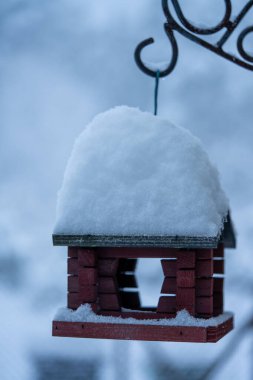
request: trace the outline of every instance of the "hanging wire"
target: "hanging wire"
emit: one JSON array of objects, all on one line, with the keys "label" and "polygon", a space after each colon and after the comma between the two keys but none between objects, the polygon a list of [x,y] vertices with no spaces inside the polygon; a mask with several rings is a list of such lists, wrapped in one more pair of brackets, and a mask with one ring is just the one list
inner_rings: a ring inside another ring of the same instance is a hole
[{"label": "hanging wire", "polygon": [[158,96],[159,86],[160,72],[158,69],[156,72],[155,84],[154,99],[154,115],[157,115],[158,107]]}]

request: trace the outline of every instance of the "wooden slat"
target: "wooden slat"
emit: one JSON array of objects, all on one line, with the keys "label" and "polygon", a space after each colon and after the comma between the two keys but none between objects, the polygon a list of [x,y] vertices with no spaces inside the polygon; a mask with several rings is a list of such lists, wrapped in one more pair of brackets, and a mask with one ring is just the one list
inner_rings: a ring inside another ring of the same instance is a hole
[{"label": "wooden slat", "polygon": [[119,298],[118,294],[99,294],[99,305],[102,310],[118,310],[120,309],[120,305]]},{"label": "wooden slat", "polygon": [[210,316],[213,312],[213,296],[209,296],[211,297],[196,297],[196,310],[197,314],[210,314]]},{"label": "wooden slat", "polygon": [[96,254],[94,250],[90,249],[83,248],[79,248],[78,251],[78,260],[79,266],[92,267],[94,267],[96,264]]},{"label": "wooden slat", "polygon": [[161,260],[162,267],[164,274],[165,277],[176,277],[177,269],[177,264],[176,260]]},{"label": "wooden slat", "polygon": [[142,324],[124,324],[73,322],[69,322],[53,321],[52,335],[55,336],[83,338],[110,339],[131,340],[154,341],[197,342],[201,343],[212,342],[216,342],[229,332],[233,327],[233,320],[232,318],[220,325],[211,328],[207,327],[177,326],[152,325]]},{"label": "wooden slat", "polygon": [[195,268],[195,251],[178,251],[177,256],[177,268],[180,269],[191,269]]},{"label": "wooden slat", "polygon": [[139,295],[139,293],[137,292],[120,291],[120,296],[122,307],[135,310],[139,309],[141,306]]},{"label": "wooden slat", "polygon": [[195,270],[178,270],[177,273],[177,286],[180,287],[190,288],[195,287]]},{"label": "wooden slat", "polygon": [[135,324],[101,323],[63,322],[53,321],[53,336],[76,337],[103,339],[133,340],[152,341],[158,341],[191,342],[201,342],[203,343],[207,341],[207,329],[203,327],[167,326],[159,325]]},{"label": "wooden slat", "polygon": [[78,247],[68,247],[68,257],[77,258],[78,256]]},{"label": "wooden slat", "polygon": [[186,310],[187,310],[189,314],[195,317],[196,315],[196,306],[194,305],[183,305],[177,304],[177,311]]},{"label": "wooden slat", "polygon": [[68,300],[67,304],[68,308],[75,309],[77,309],[82,304],[87,303],[91,303],[95,305],[96,300],[97,296],[96,295],[96,290],[94,286],[94,289],[88,289],[87,287],[80,292],[69,292],[67,298],[68,296]]},{"label": "wooden slat", "polygon": [[101,276],[115,276],[117,272],[118,268],[118,259],[99,259],[98,262],[98,274]]},{"label": "wooden slat", "polygon": [[127,311],[123,310],[117,311],[105,311],[103,310],[98,312],[98,315],[108,316],[112,316],[124,318],[134,318],[139,320],[152,319],[161,319],[174,318],[176,314],[174,313],[157,313],[156,310],[154,312],[140,309],[140,311],[138,308],[138,311]]},{"label": "wooden slat", "polygon": [[78,292],[79,289],[78,276],[74,275],[70,275],[69,277],[68,275],[68,291],[71,292]]},{"label": "wooden slat", "polygon": [[196,279],[196,296],[211,296],[213,295],[214,287],[214,279],[212,278],[209,278],[205,279]]},{"label": "wooden slat", "polygon": [[181,308],[185,308],[183,307],[186,306],[191,305],[191,306],[195,305],[195,288],[177,288],[176,298],[177,308],[179,304]]},{"label": "wooden slat", "polygon": [[97,282],[97,270],[94,268],[79,268],[78,276],[79,286],[92,285],[96,284]]},{"label": "wooden slat", "polygon": [[81,304],[79,300],[79,298],[78,293],[68,293],[67,298],[67,307],[73,309],[77,309]]},{"label": "wooden slat", "polygon": [[81,304],[86,303],[95,303],[97,299],[97,286],[91,285],[86,285],[88,286],[83,286],[79,288],[79,293],[78,293]]},{"label": "wooden slat", "polygon": [[123,247],[117,248],[113,247],[103,248],[97,248],[98,252],[100,258],[115,258],[113,257],[122,258],[176,258],[178,250],[171,248],[149,247],[144,248],[140,247],[136,247],[132,246],[133,247]]},{"label": "wooden slat", "polygon": [[67,273],[70,274],[74,275],[78,275],[78,259],[76,258],[68,258],[68,268]]},{"label": "wooden slat", "polygon": [[224,260],[215,260],[213,261],[214,267],[214,273],[217,274],[224,274]]},{"label": "wooden slat", "polygon": [[224,245],[222,244],[220,244],[217,249],[214,249],[214,257],[224,258]]},{"label": "wooden slat", "polygon": [[100,277],[99,275],[98,282],[98,289],[99,293],[117,293],[118,287],[116,280],[114,277]]},{"label": "wooden slat", "polygon": [[119,287],[120,288],[136,288],[138,287],[135,275],[121,273],[117,275],[117,279]]},{"label": "wooden slat", "polygon": [[213,275],[213,260],[197,260],[196,265],[196,276],[199,277],[212,277]]},{"label": "wooden slat", "polygon": [[[162,236],[134,235],[125,236],[115,235],[59,235],[53,234],[53,244],[56,245],[77,246],[84,247],[119,247],[134,248],[138,247],[142,248],[145,247],[149,248],[154,247],[159,247],[167,249],[168,248],[191,249],[216,248],[219,242],[220,234],[215,237],[207,237],[199,236],[201,237],[178,236]],[[119,252],[119,257],[130,257],[129,255],[125,256],[121,256],[122,252]],[[151,257],[161,257],[160,254]],[[167,255],[162,257],[169,257]]]},{"label": "wooden slat", "polygon": [[118,271],[119,272],[134,272],[136,270],[137,260],[138,259],[129,259],[121,258],[120,260],[119,258]]},{"label": "wooden slat", "polygon": [[163,283],[161,290],[161,293],[164,294],[176,294],[177,284],[176,277],[165,277]]},{"label": "wooden slat", "polygon": [[214,291],[215,293],[219,293],[223,292],[224,280],[223,278],[215,278],[213,279],[214,283]]},{"label": "wooden slat", "polygon": [[199,249],[197,250],[196,251],[196,259],[199,260],[209,260],[213,258],[213,249]]},{"label": "wooden slat", "polygon": [[159,299],[157,310],[158,314],[159,312],[164,313],[176,313],[177,310],[176,305],[176,297],[174,296],[161,296]]},{"label": "wooden slat", "polygon": [[217,309],[221,310],[222,313],[223,309],[223,293],[214,293],[213,300],[214,309]]}]

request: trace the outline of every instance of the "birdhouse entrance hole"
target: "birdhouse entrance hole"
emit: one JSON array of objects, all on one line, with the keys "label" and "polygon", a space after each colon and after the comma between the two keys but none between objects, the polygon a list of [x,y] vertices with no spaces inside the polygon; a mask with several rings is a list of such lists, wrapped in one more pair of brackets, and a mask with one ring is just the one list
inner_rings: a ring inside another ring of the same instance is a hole
[{"label": "birdhouse entrance hole", "polygon": [[139,259],[137,263],[136,270],[136,276],[142,309],[153,307],[151,308],[157,308],[158,302],[160,295],[164,278],[160,259],[153,259],[145,258],[143,259]]}]

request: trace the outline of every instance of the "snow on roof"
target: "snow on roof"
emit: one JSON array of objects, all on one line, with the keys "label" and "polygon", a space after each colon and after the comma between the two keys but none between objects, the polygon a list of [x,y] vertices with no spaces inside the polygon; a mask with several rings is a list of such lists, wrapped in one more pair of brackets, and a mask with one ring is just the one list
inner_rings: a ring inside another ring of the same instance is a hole
[{"label": "snow on roof", "polygon": [[218,173],[211,163],[199,140],[184,128],[174,126],[168,121],[135,108],[120,106],[98,115],[84,130],[76,141],[65,172],[63,184],[58,195],[56,224],[53,234],[80,235],[144,235],[195,236],[212,237],[220,234],[229,208],[227,199],[220,185]]}]

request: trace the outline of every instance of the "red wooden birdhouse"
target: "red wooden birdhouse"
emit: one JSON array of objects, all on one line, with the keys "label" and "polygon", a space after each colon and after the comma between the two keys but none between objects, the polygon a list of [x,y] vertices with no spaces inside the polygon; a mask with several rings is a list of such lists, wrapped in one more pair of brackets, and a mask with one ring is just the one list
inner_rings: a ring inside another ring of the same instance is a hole
[{"label": "red wooden birdhouse", "polygon": [[[53,323],[53,336],[196,342],[216,342],[233,328],[233,315],[223,312],[224,248],[235,248],[235,239],[227,199],[221,188],[216,170],[211,164],[199,141],[183,128],[178,128],[164,120],[128,107],[118,107],[96,117],[77,140],[65,174],[63,186],[59,194],[56,225],[53,237],[54,245],[68,246],[68,294],[67,309],[59,311]],[[136,274],[136,267],[140,258],[160,258],[163,274],[161,293],[155,307],[146,308],[141,305]]]}]

